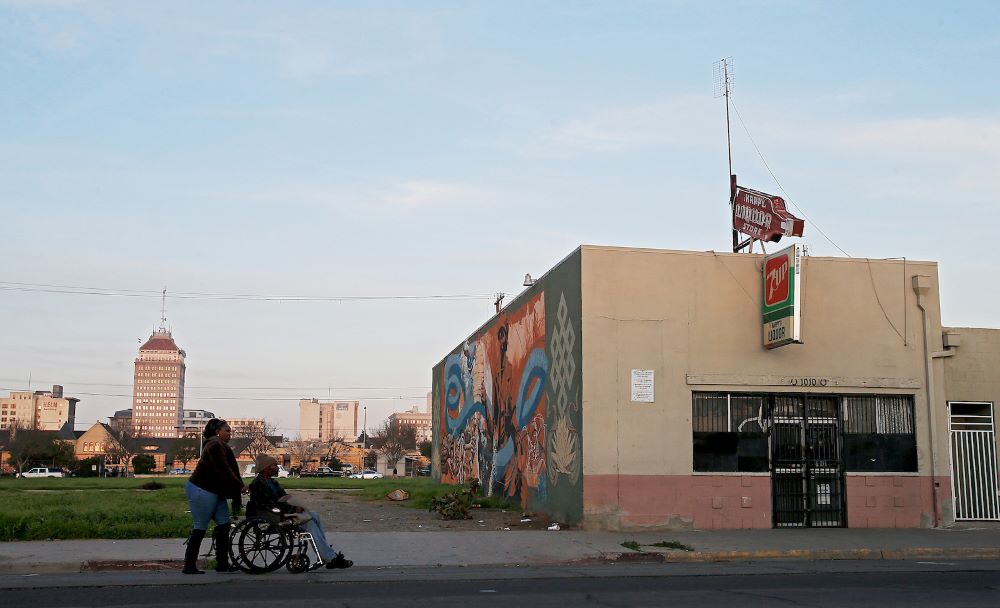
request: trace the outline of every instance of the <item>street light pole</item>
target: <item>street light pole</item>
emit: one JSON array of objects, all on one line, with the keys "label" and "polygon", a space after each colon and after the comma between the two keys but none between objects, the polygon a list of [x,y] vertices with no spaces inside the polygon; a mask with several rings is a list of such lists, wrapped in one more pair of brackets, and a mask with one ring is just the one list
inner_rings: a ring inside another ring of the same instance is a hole
[{"label": "street light pole", "polygon": [[367,416],[367,406],[363,406],[363,448],[366,452],[367,448],[367,422],[366,424]]}]

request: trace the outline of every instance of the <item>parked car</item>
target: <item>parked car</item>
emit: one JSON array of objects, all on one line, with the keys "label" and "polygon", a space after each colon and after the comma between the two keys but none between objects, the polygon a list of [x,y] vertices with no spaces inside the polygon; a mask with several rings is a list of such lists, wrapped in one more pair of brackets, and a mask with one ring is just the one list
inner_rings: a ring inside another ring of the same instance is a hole
[{"label": "parked car", "polygon": [[351,475],[350,476],[351,479],[380,479],[384,477],[382,474],[374,470],[366,469]]},{"label": "parked car", "polygon": [[188,469],[177,468],[169,471],[168,475],[188,475],[192,474],[192,471]]},{"label": "parked car", "polygon": [[418,475],[421,476],[430,476],[431,474],[431,465],[427,465],[417,470],[418,471]]},{"label": "parked car", "polygon": [[58,468],[40,467],[36,467],[22,473],[20,477],[27,478],[47,478],[49,477],[60,478],[65,476],[64,472]]},{"label": "parked car", "polygon": [[321,466],[311,470],[302,470],[300,473],[300,477],[344,477],[344,472],[340,470],[335,470],[330,467],[325,466]]},{"label": "parked car", "polygon": [[[255,464],[250,463],[246,465],[242,474],[242,478],[252,478],[256,476],[255,468]],[[282,478],[286,478],[290,476],[289,472],[283,465],[279,465],[278,468],[279,469],[277,477]]]}]

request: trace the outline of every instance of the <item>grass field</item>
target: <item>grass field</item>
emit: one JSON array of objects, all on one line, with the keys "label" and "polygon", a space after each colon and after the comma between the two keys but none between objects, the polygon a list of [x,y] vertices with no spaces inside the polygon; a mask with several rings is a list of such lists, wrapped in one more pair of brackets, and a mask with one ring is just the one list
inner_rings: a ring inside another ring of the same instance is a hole
[{"label": "grass field", "polygon": [[[27,540],[104,538],[108,539],[185,537],[190,529],[191,522],[184,491],[185,477],[163,477],[154,479],[166,486],[158,490],[145,490],[140,486],[153,480],[148,478],[130,479],[74,478],[50,479],[0,479],[0,541]],[[375,480],[356,480],[336,478],[289,479],[279,480],[284,489],[360,488],[360,496],[370,500],[380,500],[390,491],[400,488],[410,493],[412,499],[398,504],[406,507],[427,509],[432,498],[456,490],[456,486],[437,484],[428,478],[399,478]],[[505,508],[509,506],[505,501],[485,497],[476,501],[485,508]]]}]

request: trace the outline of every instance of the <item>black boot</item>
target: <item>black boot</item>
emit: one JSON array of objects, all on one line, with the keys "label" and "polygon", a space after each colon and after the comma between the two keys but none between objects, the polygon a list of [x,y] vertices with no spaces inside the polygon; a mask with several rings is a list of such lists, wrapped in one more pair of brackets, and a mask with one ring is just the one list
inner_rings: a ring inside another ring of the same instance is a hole
[{"label": "black boot", "polygon": [[230,565],[230,547],[231,543],[230,536],[230,524],[216,525],[213,534],[213,540],[215,544],[216,552],[216,572],[236,572],[238,568]]},{"label": "black boot", "polygon": [[197,568],[197,560],[202,541],[205,535],[205,530],[193,529],[188,539],[185,553],[183,574],[203,574],[205,573]]},{"label": "black boot", "polygon": [[344,569],[349,568],[353,565],[353,561],[345,558],[343,553],[338,552],[335,557],[326,564],[326,569]]}]

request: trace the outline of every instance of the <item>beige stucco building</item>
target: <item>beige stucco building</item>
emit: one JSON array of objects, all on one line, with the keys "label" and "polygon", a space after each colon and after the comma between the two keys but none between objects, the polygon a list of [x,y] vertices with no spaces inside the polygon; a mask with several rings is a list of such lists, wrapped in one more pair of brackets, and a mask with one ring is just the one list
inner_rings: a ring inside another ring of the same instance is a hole
[{"label": "beige stucco building", "polygon": [[[1000,330],[942,328],[936,262],[801,257],[799,269],[800,342],[766,350],[763,309],[763,255],[583,246],[566,258],[443,359],[433,371],[434,473],[448,483],[479,477],[488,490],[519,501],[524,509],[590,528],[623,529],[669,528],[872,527],[927,527],[962,519],[998,519],[996,445],[991,413],[1000,391]],[[955,433],[972,428],[949,426],[949,414],[953,421],[981,423],[973,440]],[[978,476],[956,490],[951,480]],[[966,450],[956,459],[951,447],[958,443]]]},{"label": "beige stucco building", "polygon": [[358,437],[359,433],[358,419],[359,401],[344,401],[322,402],[315,398],[299,400],[300,414],[300,439],[305,440],[316,440],[327,442],[336,440],[351,441]]},{"label": "beige stucco building", "polygon": [[0,398],[0,430],[10,428],[16,424],[24,428],[45,431],[60,431],[68,422],[71,429],[75,423],[76,406],[80,400],[72,397],[63,397],[63,386],[55,385],[51,391],[11,391],[7,398]]}]

